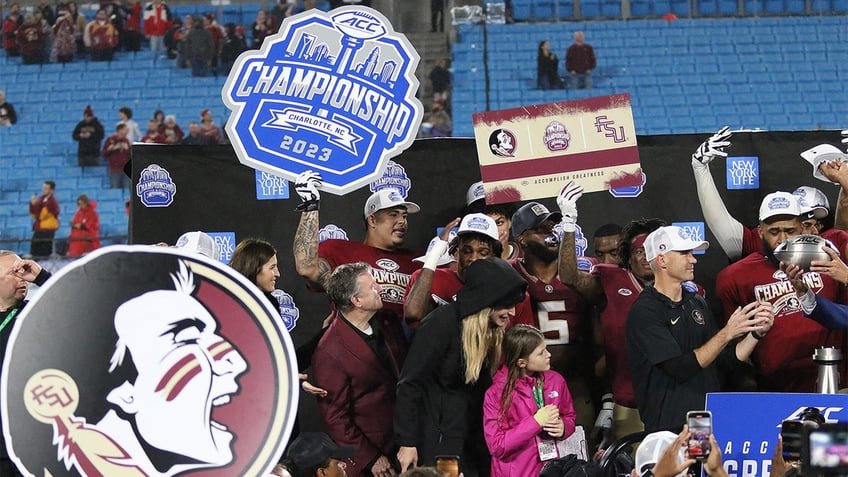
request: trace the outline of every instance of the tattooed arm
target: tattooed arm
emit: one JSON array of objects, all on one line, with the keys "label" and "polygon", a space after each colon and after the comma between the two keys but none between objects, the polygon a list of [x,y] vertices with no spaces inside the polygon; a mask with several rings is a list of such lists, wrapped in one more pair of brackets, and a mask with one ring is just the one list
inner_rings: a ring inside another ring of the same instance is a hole
[{"label": "tattooed arm", "polygon": [[318,255],[318,246],[319,214],[318,209],[302,213],[293,243],[293,252],[295,265],[297,273],[306,279],[312,288],[319,291],[323,290],[324,279],[330,274],[331,270],[329,263]]}]

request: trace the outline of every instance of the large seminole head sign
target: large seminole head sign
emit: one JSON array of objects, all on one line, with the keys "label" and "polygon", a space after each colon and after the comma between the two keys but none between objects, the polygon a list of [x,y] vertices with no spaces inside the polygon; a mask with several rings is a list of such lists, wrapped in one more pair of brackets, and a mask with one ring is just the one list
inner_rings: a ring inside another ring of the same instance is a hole
[{"label": "large seminole head sign", "polygon": [[395,32],[385,17],[371,8],[351,6],[335,9],[328,13],[313,9],[285,20],[278,34],[266,38],[260,50],[245,51],[237,60],[222,91],[223,102],[233,111],[226,127],[228,135],[241,162],[246,165],[293,180],[302,172],[309,170],[319,171],[323,180],[323,189],[340,195],[354,190],[380,177],[389,159],[401,153],[416,137],[423,113],[420,101],[415,97],[419,84],[414,74],[420,57],[405,37]]},{"label": "large seminole head sign", "polygon": [[188,473],[199,476],[255,476],[267,474],[280,457],[292,426],[297,407],[297,376],[293,347],[278,314],[256,287],[227,266],[200,255],[164,247],[144,246],[106,247],[62,269],[24,310],[12,333],[4,362],[1,382],[3,431],[12,458],[25,473],[37,476],[170,476]]}]

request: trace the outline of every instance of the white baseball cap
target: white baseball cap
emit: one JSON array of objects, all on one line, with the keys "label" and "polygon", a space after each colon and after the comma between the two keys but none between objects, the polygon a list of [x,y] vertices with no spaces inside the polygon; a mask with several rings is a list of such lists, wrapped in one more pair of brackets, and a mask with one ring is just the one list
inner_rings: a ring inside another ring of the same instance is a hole
[{"label": "white baseball cap", "polygon": [[[442,255],[439,258],[436,264],[437,268],[448,264],[451,262],[455,261],[455,258],[448,253],[448,249],[446,248]],[[431,241],[430,241],[426,250],[425,254],[419,257],[414,258],[413,261],[424,263],[427,255],[432,249],[440,238],[437,234]],[[448,240],[449,244],[457,234],[455,232],[451,231]]]},{"label": "white baseball cap", "polygon": [[176,247],[201,254],[211,258],[218,261],[220,257],[219,249],[214,239],[209,235],[200,231],[186,232],[178,238],[176,243]]},{"label": "white baseball cap", "polygon": [[500,240],[497,225],[493,218],[481,213],[472,213],[463,217],[458,230],[457,235],[461,235],[469,233],[479,233],[487,236],[496,241]]},{"label": "white baseball cap", "polygon": [[805,151],[800,154],[802,158],[809,162],[813,168],[813,176],[818,179],[827,182],[833,182],[821,173],[819,166],[824,162],[836,160],[840,160],[844,162],[848,162],[848,156],[835,146],[828,144],[821,144]]},{"label": "white baseball cap", "polygon": [[[677,435],[669,431],[659,431],[647,435],[641,442],[636,451],[634,464],[637,475],[640,477],[644,476],[647,472],[652,470],[669,446],[675,442]],[[682,446],[679,451],[677,460],[678,464],[682,464],[685,460],[684,448]],[[675,476],[676,477],[682,477],[686,475],[688,468]]]},{"label": "white baseball cap", "polygon": [[778,191],[766,195],[761,203],[759,211],[759,219],[762,223],[773,217],[781,215],[798,216],[802,215],[800,203],[797,196],[783,191]]},{"label": "white baseball cap", "polygon": [[364,209],[364,216],[367,217],[381,210],[397,207],[405,207],[407,213],[412,214],[416,213],[420,211],[420,207],[415,203],[406,201],[400,191],[394,188],[384,188],[373,193],[366,201]]},{"label": "white baseball cap", "polygon": [[650,233],[645,239],[644,244],[646,258],[649,262],[654,260],[658,255],[665,254],[672,251],[687,251],[704,250],[709,247],[709,242],[703,241],[695,240],[687,231],[680,227],[676,226],[664,226]]},{"label": "white baseball cap", "polygon": [[820,190],[816,188],[808,186],[800,186],[792,193],[798,197],[799,204],[801,211],[802,219],[811,219],[809,218],[822,219],[828,215],[830,208],[829,202],[825,194]]},{"label": "white baseball cap", "polygon": [[482,181],[479,181],[472,184],[468,189],[466,197],[466,205],[470,205],[476,201],[485,199],[485,192]]}]

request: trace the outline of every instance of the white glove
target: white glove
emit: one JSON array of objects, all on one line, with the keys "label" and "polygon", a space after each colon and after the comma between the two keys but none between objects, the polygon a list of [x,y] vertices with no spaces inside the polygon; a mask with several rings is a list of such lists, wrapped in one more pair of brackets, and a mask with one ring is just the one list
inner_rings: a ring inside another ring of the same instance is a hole
[{"label": "white glove", "polygon": [[841,141],[842,144],[847,147],[845,152],[848,152],[848,129],[840,131],[843,137]]},{"label": "white glove", "polygon": [[596,419],[594,426],[595,429],[602,429],[607,430],[612,428],[613,420],[613,397],[611,393],[608,393],[602,396],[602,407]]},{"label": "white glove", "polygon": [[320,202],[320,193],[318,188],[322,185],[322,180],[320,174],[311,170],[307,170],[298,176],[295,183],[295,190],[303,202],[296,209],[303,212],[308,211],[319,210]]},{"label": "white glove", "polygon": [[573,181],[569,181],[561,190],[556,200],[559,208],[563,215],[562,224],[562,228],[563,232],[575,232],[578,213],[576,203],[583,193],[583,187]]},{"label": "white glove", "polygon": [[692,156],[693,163],[698,162],[705,165],[718,157],[727,157],[727,153],[723,150],[731,144],[729,140],[732,133],[730,132],[729,127],[725,126],[723,128],[701,144]]}]

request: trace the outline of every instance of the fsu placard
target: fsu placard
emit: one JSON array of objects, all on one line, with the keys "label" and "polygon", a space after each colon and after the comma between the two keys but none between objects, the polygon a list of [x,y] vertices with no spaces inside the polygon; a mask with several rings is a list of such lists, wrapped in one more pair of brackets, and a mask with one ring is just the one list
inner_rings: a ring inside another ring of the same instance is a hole
[{"label": "fsu placard", "polygon": [[561,102],[474,114],[473,118],[476,143],[487,204],[512,202],[556,196],[563,185],[569,181],[580,183],[586,192],[614,189],[641,185],[643,181],[629,94],[621,94],[573,101]]}]

